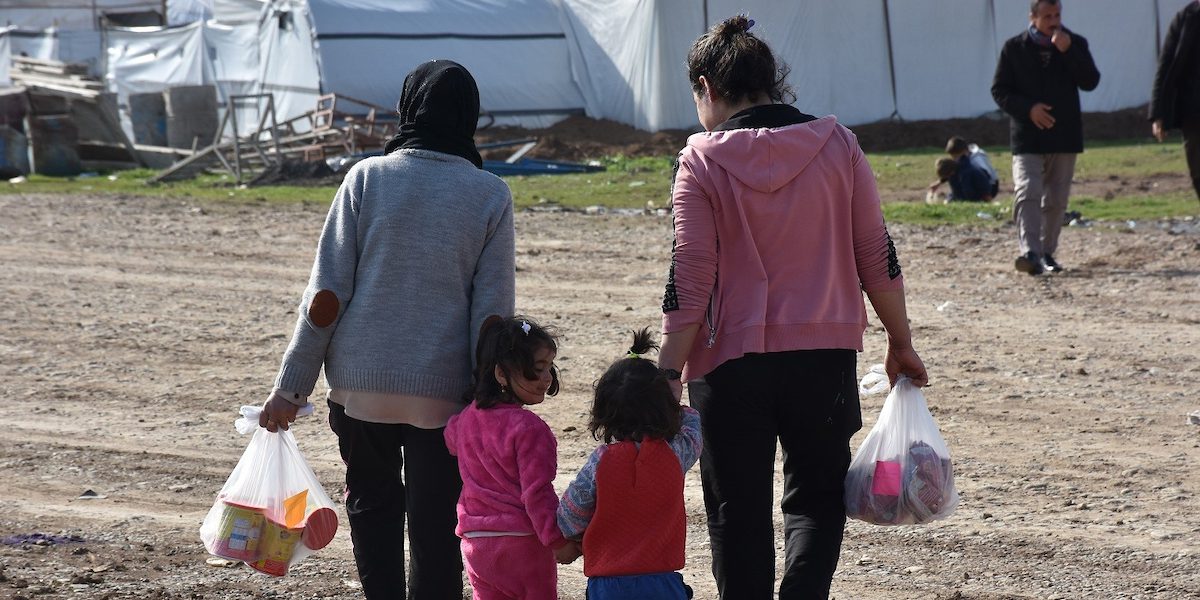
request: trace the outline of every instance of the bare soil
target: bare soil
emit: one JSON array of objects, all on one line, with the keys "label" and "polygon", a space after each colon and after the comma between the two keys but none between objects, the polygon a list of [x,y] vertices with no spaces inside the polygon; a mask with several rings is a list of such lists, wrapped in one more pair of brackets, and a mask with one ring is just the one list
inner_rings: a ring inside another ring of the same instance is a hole
[{"label": "bare soil", "polygon": [[[0,459],[0,538],[35,533],[78,536],[79,542],[0,545],[0,598],[191,599],[359,597],[345,517],[333,543],[278,580],[256,574],[244,566],[209,567],[196,530],[246,442],[231,426],[240,405],[259,403],[268,392],[294,320],[324,215],[324,206],[233,205],[162,199],[7,195],[0,197],[0,367],[6,386]],[[832,594],[839,599],[1179,599],[1200,597],[1200,429],[1185,417],[1200,406],[1200,231],[1193,220],[1066,229],[1058,258],[1069,270],[1059,276],[1031,277],[1012,270],[1016,232],[1006,224],[975,228],[891,227],[905,271],[915,342],[932,374],[927,397],[952,451],[962,504],[951,518],[927,526],[879,527],[850,521]],[[669,217],[522,212],[517,216],[519,309],[561,328],[564,390],[537,409],[560,437],[560,490],[596,444],[584,431],[591,382],[624,350],[629,329],[656,324],[671,239]],[[332,497],[339,498],[343,471],[322,405],[294,428],[299,444]],[[687,476],[688,560],[684,577],[700,598],[714,598],[698,473]],[[562,598],[583,599],[581,562],[559,569]],[[873,316],[859,370],[882,359],[884,336]],[[883,397],[862,398],[866,427],[875,422]]]}]

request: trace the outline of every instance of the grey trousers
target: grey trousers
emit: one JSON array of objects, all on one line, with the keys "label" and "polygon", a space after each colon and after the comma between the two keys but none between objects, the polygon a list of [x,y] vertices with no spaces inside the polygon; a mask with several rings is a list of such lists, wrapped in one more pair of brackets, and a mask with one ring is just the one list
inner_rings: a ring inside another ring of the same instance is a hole
[{"label": "grey trousers", "polygon": [[1056,154],[1021,154],[1013,156],[1014,203],[1013,210],[1015,223],[1018,229],[1020,253],[1054,254],[1057,249],[1059,236],[1068,204],[1071,183],[1077,155],[1073,153]]}]

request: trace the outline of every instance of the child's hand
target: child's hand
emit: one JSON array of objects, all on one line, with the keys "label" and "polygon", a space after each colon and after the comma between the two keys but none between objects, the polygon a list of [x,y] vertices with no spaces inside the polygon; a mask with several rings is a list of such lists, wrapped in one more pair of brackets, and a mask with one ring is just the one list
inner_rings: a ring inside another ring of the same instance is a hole
[{"label": "child's hand", "polygon": [[582,545],[578,542],[569,540],[568,543],[559,548],[554,550],[555,559],[560,564],[569,564],[573,562],[582,555]]}]

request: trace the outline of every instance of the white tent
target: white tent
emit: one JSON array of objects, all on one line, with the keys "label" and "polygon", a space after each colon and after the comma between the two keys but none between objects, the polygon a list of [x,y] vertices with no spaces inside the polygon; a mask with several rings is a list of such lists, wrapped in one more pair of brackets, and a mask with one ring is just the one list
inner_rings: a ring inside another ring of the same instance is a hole
[{"label": "white tent", "polygon": [[115,15],[133,13],[161,12],[164,4],[162,0],[0,0],[0,24],[16,26],[25,29],[43,29],[53,27],[63,30],[93,30],[99,27],[100,19],[103,15]]},{"label": "white tent", "polygon": [[[850,125],[890,118],[914,120],[980,116],[997,110],[989,90],[1002,43],[1028,26],[1028,2],[1013,0],[865,0],[772,2],[760,0],[707,0],[699,3],[680,0],[562,0],[580,49],[580,68],[594,84],[585,86],[589,116],[612,119],[649,130],[696,127],[685,69],[686,52],[705,27],[734,14],[745,13],[757,22],[752,31],[770,44],[778,57],[791,68],[789,80],[797,95],[796,107],[815,115],[834,114]],[[1087,38],[1102,78],[1098,89],[1082,95],[1084,111],[1112,111],[1147,103],[1158,51],[1168,20],[1190,0],[1131,2],[1124,0],[1091,0],[1087,3],[1064,1],[1064,24]],[[656,77],[641,76],[657,66]]]},{"label": "white tent", "polygon": [[0,30],[0,87],[6,87],[12,84],[10,75],[11,65],[11,39],[8,34],[12,28],[4,28]]},{"label": "white tent", "polygon": [[515,116],[524,125],[548,124],[572,112],[583,113],[584,99],[572,69],[561,7],[555,0],[440,0],[435,3],[424,0],[308,0],[320,51],[322,88],[385,107],[395,106],[406,74],[420,63],[437,58],[454,60],[464,65],[476,78],[480,91],[482,109],[506,121]]},{"label": "white tent", "polygon": [[[989,91],[1001,44],[1028,26],[1028,3],[1015,0],[798,0],[786,3],[763,0],[260,0],[168,0],[166,12],[174,18],[211,13],[212,19],[197,28],[112,30],[103,53],[92,19],[79,28],[13,29],[1,34],[11,54],[24,53],[32,57],[108,64],[106,73],[114,90],[216,83],[223,99],[231,94],[271,92],[281,121],[312,109],[319,93],[336,93],[387,107],[395,104],[406,72],[431,58],[448,58],[463,63],[479,81],[482,108],[502,117],[500,122],[541,127],[574,112],[651,130],[697,127],[684,63],[691,44],[710,24],[743,11],[756,21],[753,32],[766,40],[789,68],[798,108],[816,115],[835,114],[849,126],[889,118],[913,120],[980,116],[997,110]],[[1113,111],[1147,103],[1157,55],[1168,20],[1190,0],[1091,0],[1087,3],[1064,1],[1064,23],[1087,38],[1102,76],[1099,88],[1081,97],[1086,111]],[[97,10],[161,7],[161,0],[55,0],[55,6],[98,6]],[[0,0],[0,21],[24,15],[29,1]]]},{"label": "white tent", "polygon": [[[272,93],[277,121],[283,121],[315,109],[317,99],[322,93],[321,67],[308,8],[303,2],[280,2],[273,12],[263,16],[256,26],[258,30],[258,46],[259,61],[257,77],[260,84],[255,93]],[[306,125],[300,124],[298,131],[307,131]]]}]

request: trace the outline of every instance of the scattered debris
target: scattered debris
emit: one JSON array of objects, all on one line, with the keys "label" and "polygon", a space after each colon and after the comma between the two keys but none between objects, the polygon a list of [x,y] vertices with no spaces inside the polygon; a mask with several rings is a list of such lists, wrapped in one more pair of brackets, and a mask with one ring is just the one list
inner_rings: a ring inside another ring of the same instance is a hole
[{"label": "scattered debris", "polygon": [[1195,425],[1200,425],[1200,410],[1199,410],[1188,413],[1188,423]]},{"label": "scattered debris", "polygon": [[29,534],[19,534],[5,537],[0,541],[3,545],[14,546],[32,545],[43,546],[50,546],[71,543],[80,543],[86,541],[82,537],[75,535],[66,535],[35,533]]},{"label": "scattered debris", "polygon": [[90,489],[86,489],[77,499],[83,500],[94,499],[103,499],[107,497],[106,495],[99,494],[94,491]]},{"label": "scattered debris", "polygon": [[208,566],[220,568],[232,568],[241,564],[241,562],[218,557],[208,557],[205,562]]}]

